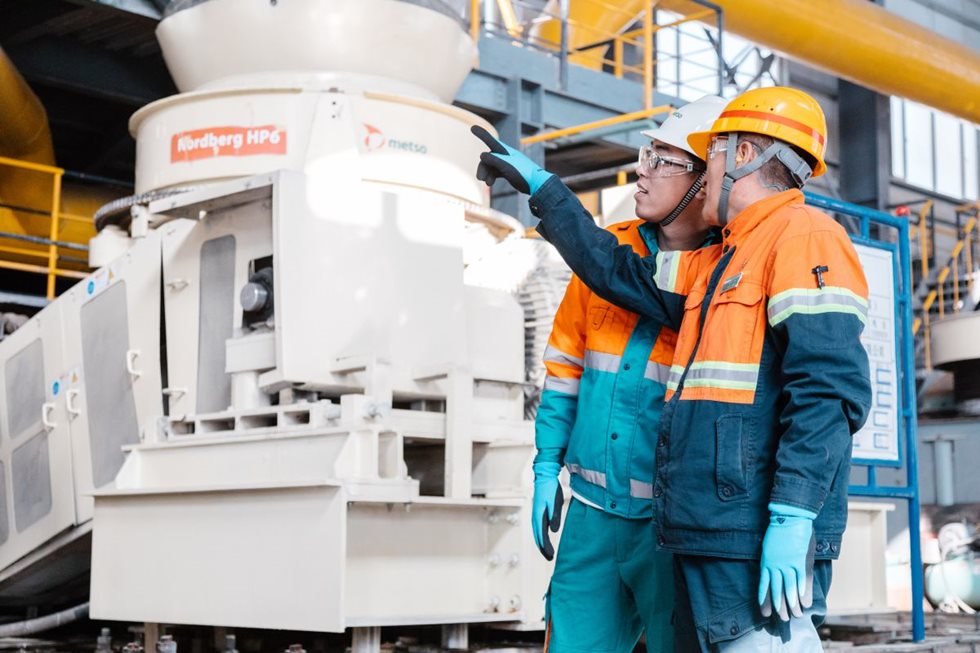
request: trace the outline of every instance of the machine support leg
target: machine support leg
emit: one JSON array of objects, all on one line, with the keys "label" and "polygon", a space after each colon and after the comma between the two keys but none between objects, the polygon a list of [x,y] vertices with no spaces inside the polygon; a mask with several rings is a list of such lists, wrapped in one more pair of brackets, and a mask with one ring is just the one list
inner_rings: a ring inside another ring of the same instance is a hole
[{"label": "machine support leg", "polygon": [[144,625],[144,640],[143,644],[145,653],[155,653],[160,636],[161,631],[160,624],[147,622]]},{"label": "machine support leg", "polygon": [[375,626],[373,627],[358,627],[352,628],[352,638],[351,653],[380,653],[381,648],[380,627]]},{"label": "machine support leg", "polygon": [[469,648],[468,637],[468,624],[452,624],[442,626],[442,646],[445,649],[458,650],[465,650]]},{"label": "machine support leg", "polygon": [[468,370],[456,369],[450,372],[448,376],[445,458],[445,497],[457,499],[469,499],[472,492],[472,426],[470,422],[474,383],[472,375]]}]

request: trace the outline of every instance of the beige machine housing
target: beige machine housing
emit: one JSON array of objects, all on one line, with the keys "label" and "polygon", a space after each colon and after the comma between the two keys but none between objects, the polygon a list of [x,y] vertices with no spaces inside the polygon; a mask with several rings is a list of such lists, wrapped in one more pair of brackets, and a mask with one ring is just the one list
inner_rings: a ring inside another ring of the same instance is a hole
[{"label": "beige machine housing", "polygon": [[211,0],[185,3],[157,27],[165,58],[182,93],[140,109],[130,123],[137,142],[137,193],[181,189],[177,195],[136,204],[128,234],[108,229],[95,247],[112,262],[57,300],[0,346],[0,404],[6,418],[0,443],[0,474],[13,474],[14,496],[0,501],[16,528],[0,529],[0,582],[91,530],[91,616],[108,620],[328,631],[399,624],[497,623],[516,628],[542,628],[544,594],[550,569],[531,541],[528,516],[534,426],[524,418],[524,314],[511,293],[464,285],[464,246],[470,226],[479,223],[500,239],[516,227],[488,209],[488,192],[471,175],[482,146],[468,131],[483,119],[448,104],[475,60],[476,46],[446,3],[393,0]]}]

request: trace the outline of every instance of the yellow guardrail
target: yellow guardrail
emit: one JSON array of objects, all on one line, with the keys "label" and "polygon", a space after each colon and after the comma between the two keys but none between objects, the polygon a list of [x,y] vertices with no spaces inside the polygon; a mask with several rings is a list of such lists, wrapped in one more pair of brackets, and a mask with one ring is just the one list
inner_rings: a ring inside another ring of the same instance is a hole
[{"label": "yellow guardrail", "polygon": [[541,132],[532,136],[521,138],[521,145],[529,145],[583,133],[588,131],[649,118],[656,115],[673,111],[672,105],[663,105],[642,110],[570,127],[560,129]]},{"label": "yellow guardrail", "polygon": [[[0,269],[6,269],[39,274],[46,276],[46,299],[54,299],[56,295],[56,281],[58,277],[82,279],[87,275],[81,271],[59,268],[59,238],[61,226],[64,221],[74,221],[91,223],[91,219],[61,212],[62,181],[64,173],[62,168],[4,157],[0,157],[0,165],[51,175],[52,179],[51,207],[40,209],[30,207],[31,212],[47,217],[49,224],[45,241],[41,249],[32,249],[24,247],[0,246]],[[43,259],[47,265],[26,263],[14,259],[23,257]]]},{"label": "yellow guardrail", "polygon": [[[633,0],[623,3],[613,3],[606,0],[576,0],[568,15],[562,15],[561,4],[557,13],[515,0],[469,0],[470,35],[477,41],[484,30],[493,33],[500,27],[499,33],[543,49],[557,52],[564,68],[568,61],[595,69],[607,69],[618,78],[630,77],[643,81],[644,109],[653,109],[655,70],[658,63],[655,35],[660,31],[676,28],[691,21],[703,21],[713,15],[718,15],[718,9],[703,8],[707,3],[690,2],[691,7],[672,7],[684,14],[672,22],[658,25],[654,21],[654,12],[661,0]],[[486,2],[494,4],[502,25],[485,24],[483,18]],[[536,16],[526,26],[519,21],[515,3]],[[627,63],[627,48],[632,48],[637,56],[631,58],[639,63]],[[638,19],[641,27],[627,31],[623,30]]]},{"label": "yellow guardrail", "polygon": [[[936,288],[929,291],[922,303],[919,316],[914,319],[912,328],[914,337],[922,330],[924,363],[926,369],[932,369],[931,352],[931,323],[930,316],[932,308],[936,306],[940,320],[946,316],[946,282],[951,281],[952,305],[951,309],[954,314],[960,312],[960,274],[965,274],[968,292],[972,295],[974,284],[974,272],[973,249],[977,241],[978,217],[974,215],[968,219],[959,233],[960,237],[953,246],[948,263],[940,269],[936,278]],[[920,222],[917,237],[921,246],[928,239],[924,216],[930,207],[925,207],[925,211],[920,211]],[[927,279],[929,274],[928,259],[928,248],[921,248],[922,278]],[[958,206],[957,213],[973,212],[980,214],[980,202]],[[917,230],[910,230],[910,240],[913,234]]]}]

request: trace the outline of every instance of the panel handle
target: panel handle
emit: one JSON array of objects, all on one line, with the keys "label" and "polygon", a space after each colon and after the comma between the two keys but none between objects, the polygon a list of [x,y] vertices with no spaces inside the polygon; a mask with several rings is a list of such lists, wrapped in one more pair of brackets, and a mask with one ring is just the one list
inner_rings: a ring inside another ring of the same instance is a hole
[{"label": "panel handle", "polygon": [[78,389],[69,389],[66,395],[66,407],[69,414],[72,418],[79,416],[82,411],[75,406],[75,401],[80,393]]},{"label": "panel handle", "polygon": [[127,370],[134,382],[142,376],[142,372],[135,368],[136,359],[140,356],[140,350],[131,349],[126,352],[126,364]]},{"label": "panel handle", "polygon": [[55,409],[55,404],[53,403],[47,402],[42,405],[42,424],[45,429],[50,431],[57,427],[56,423],[51,420],[51,414]]}]

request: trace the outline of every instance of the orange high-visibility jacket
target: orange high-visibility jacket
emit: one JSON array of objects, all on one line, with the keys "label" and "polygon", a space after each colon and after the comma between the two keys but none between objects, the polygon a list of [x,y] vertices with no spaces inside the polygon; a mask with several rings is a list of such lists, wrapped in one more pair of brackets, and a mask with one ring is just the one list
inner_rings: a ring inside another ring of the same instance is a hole
[{"label": "orange high-visibility jacket", "polygon": [[594,292],[663,324],[680,328],[657,444],[654,508],[660,546],[682,553],[735,558],[757,558],[768,522],[770,502],[799,507],[817,514],[814,526],[818,558],[837,558],[846,521],[851,437],[864,423],[872,399],[867,356],[859,338],[867,316],[868,289],[857,254],[844,229],[825,214],[805,204],[800,190],[784,191],[745,209],[726,227],[721,248],[643,258],[616,243],[595,227],[575,196],[556,180],[549,180],[531,199],[532,210],[543,220],[538,230],[557,247],[571,267]]},{"label": "orange high-visibility jacket", "polygon": [[[607,302],[590,291],[577,277],[572,277],[557,313],[545,356],[547,375],[536,420],[537,461],[563,462],[569,470],[573,494],[606,511],[627,518],[649,518],[652,514],[655,432],[658,424],[677,333]],[[607,230],[621,243],[629,246],[643,257],[658,251],[655,226],[640,220],[613,225]]]}]

